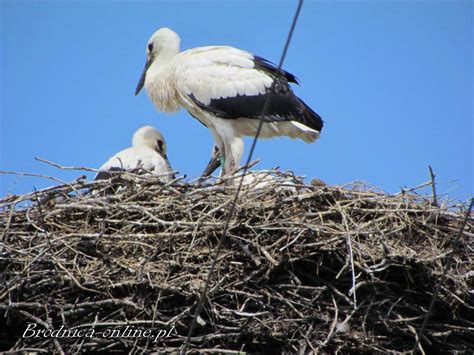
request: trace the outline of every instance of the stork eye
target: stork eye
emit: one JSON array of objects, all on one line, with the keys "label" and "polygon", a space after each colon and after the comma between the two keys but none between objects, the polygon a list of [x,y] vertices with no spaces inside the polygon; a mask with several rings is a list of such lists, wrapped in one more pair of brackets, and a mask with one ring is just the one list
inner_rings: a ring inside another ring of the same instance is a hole
[{"label": "stork eye", "polygon": [[150,52],[154,51],[153,50],[153,43],[149,43],[148,46],[149,53]]}]

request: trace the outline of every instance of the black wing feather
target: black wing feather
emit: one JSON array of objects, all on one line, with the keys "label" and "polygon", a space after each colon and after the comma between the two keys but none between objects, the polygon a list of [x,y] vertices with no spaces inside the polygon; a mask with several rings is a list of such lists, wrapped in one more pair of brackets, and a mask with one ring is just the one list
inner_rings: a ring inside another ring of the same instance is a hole
[{"label": "black wing feather", "polygon": [[299,82],[297,78],[292,74],[282,69],[278,69],[273,63],[259,56],[254,56],[254,65],[256,69],[264,71],[268,73],[274,77],[281,77],[281,76],[285,77],[288,82],[299,84]]},{"label": "black wing feather", "polygon": [[[297,79],[291,74],[283,70],[278,71],[277,68],[268,61],[259,57],[255,57],[256,68],[264,71],[270,74],[274,81],[272,86],[266,90],[264,94],[249,96],[245,95],[216,99],[212,99],[208,105],[202,103],[192,94],[188,96],[202,109],[213,114],[218,117],[226,119],[248,118],[255,119],[260,119],[267,122],[292,121],[300,122],[306,126],[321,132],[323,125],[323,121],[319,115],[294,94],[289,86],[288,82],[292,82],[297,83]],[[262,115],[263,109],[268,98],[267,111]]]}]

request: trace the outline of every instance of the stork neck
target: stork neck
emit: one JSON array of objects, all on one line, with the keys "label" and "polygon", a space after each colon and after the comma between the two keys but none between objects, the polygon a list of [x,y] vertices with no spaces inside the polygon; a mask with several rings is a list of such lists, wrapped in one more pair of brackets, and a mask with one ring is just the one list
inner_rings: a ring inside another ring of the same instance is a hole
[{"label": "stork neck", "polygon": [[177,54],[163,53],[158,55],[157,55],[147,72],[146,81],[150,82],[154,80],[157,76],[161,76],[166,70],[173,60],[176,55]]},{"label": "stork neck", "polygon": [[175,112],[179,110],[180,106],[174,80],[174,72],[173,67],[175,63],[174,59],[176,55],[174,56],[158,56],[151,65],[147,72],[144,86],[150,98],[158,109],[158,110],[168,112]]}]

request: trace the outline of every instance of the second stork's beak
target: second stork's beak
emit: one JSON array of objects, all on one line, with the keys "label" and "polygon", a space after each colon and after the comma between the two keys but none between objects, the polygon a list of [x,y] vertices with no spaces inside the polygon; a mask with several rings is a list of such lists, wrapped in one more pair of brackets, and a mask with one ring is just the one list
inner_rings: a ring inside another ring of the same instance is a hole
[{"label": "second stork's beak", "polygon": [[216,154],[212,154],[211,158],[201,176],[201,178],[205,178],[211,175],[221,164],[220,152],[218,150]]},{"label": "second stork's beak", "polygon": [[152,57],[148,57],[142,73],[139,81],[135,91],[135,95],[138,95],[142,89],[145,83],[145,82],[147,71],[151,65],[152,61]]},{"label": "second stork's beak", "polygon": [[[171,166],[170,163],[166,154],[163,154],[163,157],[168,167],[168,169],[171,173],[173,170]],[[169,175],[170,179],[175,179],[176,177],[174,173]]]}]

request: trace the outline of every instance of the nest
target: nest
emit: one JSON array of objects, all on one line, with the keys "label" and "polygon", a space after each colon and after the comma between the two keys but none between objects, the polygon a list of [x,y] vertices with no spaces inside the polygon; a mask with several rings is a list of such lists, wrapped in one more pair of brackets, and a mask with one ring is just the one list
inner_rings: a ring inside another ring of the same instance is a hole
[{"label": "nest", "polygon": [[[466,215],[467,205],[438,207],[428,197],[408,191],[392,195],[358,184],[341,187],[316,182],[306,186],[300,177],[272,170],[264,184],[257,179],[242,190],[216,265],[189,347],[193,351],[230,353],[245,352],[397,352],[412,351],[417,343],[421,352],[466,350],[474,348],[473,253],[474,220]],[[0,311],[0,350],[68,353],[93,351],[122,352],[178,351],[182,349],[234,198],[233,189],[214,182],[186,183],[178,179],[165,185],[155,176],[125,173],[113,175],[109,180],[89,182],[79,180],[21,196],[9,196],[0,201]],[[424,332],[420,331],[437,286],[439,293]],[[442,275],[449,257],[451,261],[447,273]],[[458,245],[451,245],[459,233]]]}]

